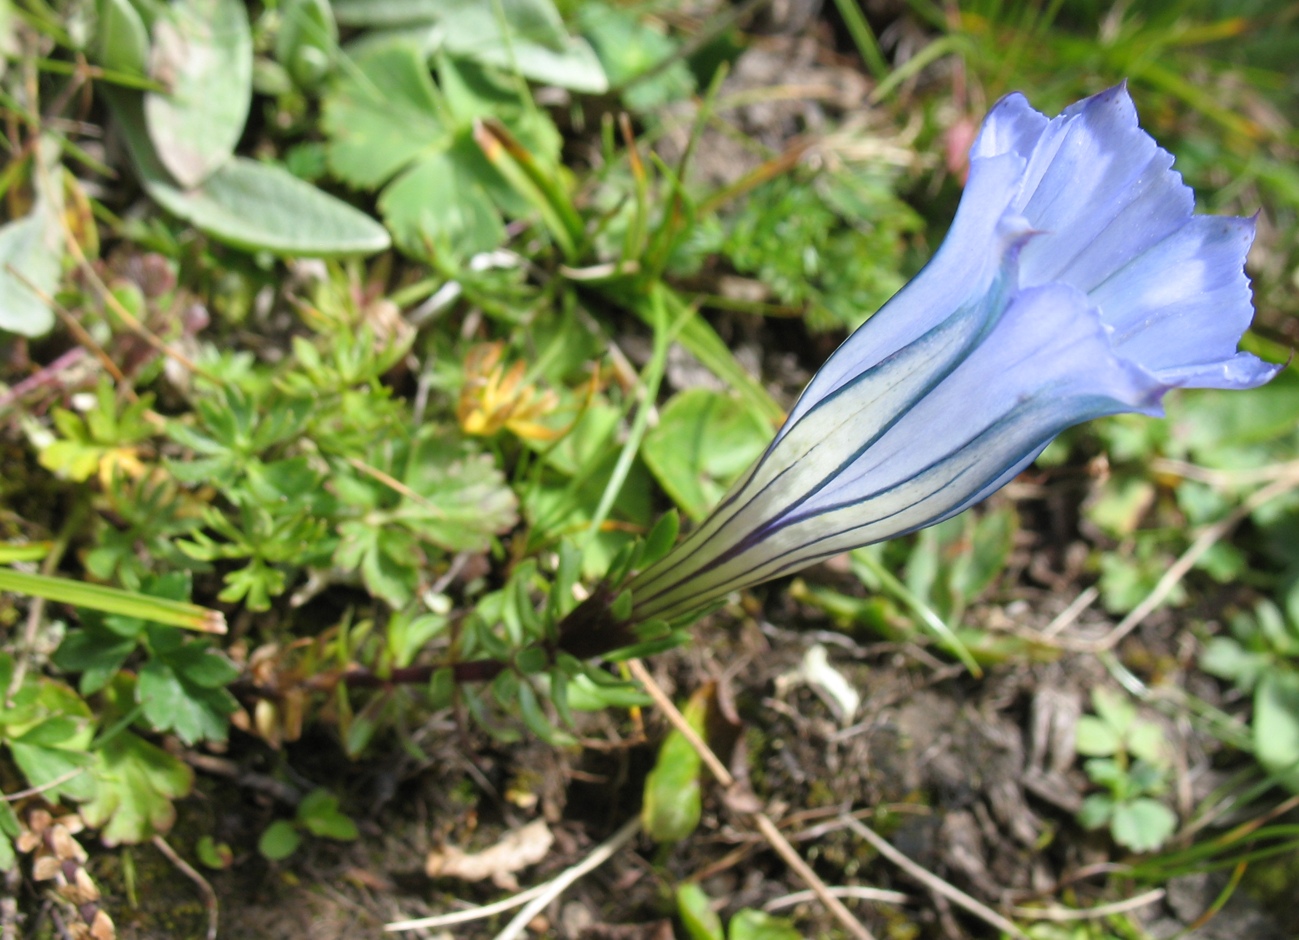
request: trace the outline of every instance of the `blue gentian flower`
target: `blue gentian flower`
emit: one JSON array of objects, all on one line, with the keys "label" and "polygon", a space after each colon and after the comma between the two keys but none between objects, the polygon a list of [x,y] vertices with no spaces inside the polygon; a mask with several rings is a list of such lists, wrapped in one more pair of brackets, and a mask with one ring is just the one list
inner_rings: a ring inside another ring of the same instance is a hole
[{"label": "blue gentian flower", "polygon": [[1140,128],[1126,87],[1119,86],[1072,105],[1052,120],[1033,110],[1022,95],[1012,93],[991,109],[971,150],[968,182],[949,234],[930,264],[836,350],[811,381],[775,439],[712,513],[683,543],[630,582],[636,620],[673,619],[725,594],[799,569],[835,554],[940,522],[982,500],[1016,476],[1066,427],[1094,418],[1128,411],[1160,416],[1164,392],[1177,387],[1244,389],[1264,384],[1280,369],[1236,348],[1254,313],[1243,263],[1255,233],[1253,219],[1194,215],[1193,194],[1171,167],[1174,159]]}]

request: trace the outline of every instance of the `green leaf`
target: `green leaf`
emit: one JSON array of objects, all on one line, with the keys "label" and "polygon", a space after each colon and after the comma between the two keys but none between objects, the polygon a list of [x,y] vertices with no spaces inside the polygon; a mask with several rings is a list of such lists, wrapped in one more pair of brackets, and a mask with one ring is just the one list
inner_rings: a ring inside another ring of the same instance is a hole
[{"label": "green leaf", "polygon": [[676,895],[678,914],[691,940],[726,940],[720,916],[710,907],[710,900],[697,883],[689,882],[677,886]]},{"label": "green leaf", "polygon": [[660,484],[688,516],[699,522],[717,504],[735,478],[759,456],[770,441],[770,428],[735,397],[705,388],[694,388],[677,394],[662,411],[658,425],[646,435],[642,448],[642,456]]},{"label": "green leaf", "polygon": [[1155,723],[1137,720],[1131,725],[1126,736],[1127,751],[1132,755],[1158,768],[1168,764],[1168,750],[1162,729]]},{"label": "green leaf", "polygon": [[[661,747],[654,767],[646,778],[641,816],[645,832],[658,842],[675,843],[689,836],[698,825],[702,808],[701,785],[702,761],[693,747],[680,732],[674,729],[668,735]],[[683,708],[683,714],[691,728],[702,735],[707,705],[707,699],[698,691]]]},{"label": "green leaf", "polygon": [[1110,728],[1120,735],[1124,735],[1136,718],[1136,709],[1127,698],[1107,688],[1097,687],[1093,689],[1091,698],[1095,712]]},{"label": "green leaf", "polygon": [[330,137],[327,152],[331,170],[347,184],[360,188],[376,188],[417,157],[439,152],[450,145],[451,131],[443,114],[445,106],[431,78],[428,67],[417,48],[407,42],[392,42],[368,50],[357,56],[348,72],[337,80],[323,98],[321,126]]},{"label": "green leaf", "polygon": [[238,0],[174,0],[168,14],[154,21],[152,75],[171,89],[167,94],[150,92],[145,95],[144,108],[149,136],[164,167],[185,190],[196,187],[229,161],[243,131],[251,102],[253,49],[246,5]]},{"label": "green leaf", "polygon": [[444,5],[444,0],[333,0],[334,11],[340,23],[350,26],[388,27],[435,21]]},{"label": "green leaf", "polygon": [[129,731],[122,731],[112,737],[95,752],[96,761],[92,770],[96,784],[95,797],[81,807],[81,814],[87,825],[100,830],[100,838],[108,846],[145,841],[168,830],[176,818],[172,800],[188,795],[193,785],[193,773],[187,765]]},{"label": "green leaf", "polygon": [[397,510],[397,518],[416,533],[449,551],[483,551],[489,547],[492,535],[505,533],[517,523],[517,500],[490,455],[473,453],[463,442],[450,435],[429,433],[412,449],[403,481],[419,498],[404,498]]},{"label": "green leaf", "polygon": [[205,835],[199,838],[195,846],[195,851],[199,860],[204,866],[214,870],[223,870],[228,868],[234,863],[234,852],[226,842],[218,843],[209,835]]},{"label": "green leaf", "polygon": [[120,669],[137,645],[134,637],[124,637],[101,627],[88,627],[83,629],[69,631],[55,652],[54,663],[62,670],[81,674],[78,686],[80,693],[84,696],[100,691]]},{"label": "green leaf", "polygon": [[554,162],[561,140],[551,121],[521,96],[519,90],[471,63],[442,56],[438,59],[442,91],[433,84],[424,53],[416,43],[399,35],[374,42],[356,54],[351,67],[334,82],[324,98],[322,125],[329,137],[327,152],[332,171],[350,185],[370,189],[389,184],[378,204],[400,248],[413,255],[425,256],[431,248],[463,256],[496,247],[504,237],[501,211],[516,216],[529,212],[530,204],[512,189],[471,138],[474,121],[481,117],[500,118],[540,162]]},{"label": "green leaf", "polygon": [[49,297],[55,293],[59,281],[63,252],[63,238],[57,212],[40,197],[29,215],[0,226],[0,329],[31,337],[41,336],[49,331],[54,322],[54,312],[37,291]]},{"label": "green leaf", "polygon": [[566,694],[570,708],[583,711],[602,711],[608,708],[623,708],[644,707],[653,702],[639,687],[632,683],[617,681],[608,676],[608,681],[593,678],[590,674],[584,672],[573,677],[568,683]]},{"label": "green leaf", "polygon": [[1271,774],[1278,775],[1282,784],[1294,792],[1299,792],[1299,673],[1281,669],[1274,669],[1265,673],[1260,680],[1254,698],[1253,740],[1256,759]]},{"label": "green leaf", "polygon": [[[634,10],[603,4],[582,4],[578,9],[580,26],[592,44],[599,63],[613,85],[620,88],[647,71],[670,59],[680,47],[659,28],[655,28]],[[683,56],[656,75],[634,83],[622,96],[626,107],[636,111],[648,111],[692,94],[697,85]]]},{"label": "green leaf", "polygon": [[1228,637],[1213,637],[1206,645],[1200,659],[1200,668],[1211,675],[1231,681],[1243,692],[1253,691],[1260,676],[1266,672],[1271,664],[1271,657],[1265,653],[1248,651],[1237,641]]},{"label": "green leaf", "polygon": [[339,810],[338,799],[325,788],[317,788],[306,795],[297,807],[296,818],[308,831],[317,836],[342,841],[353,841],[358,838],[359,832],[353,820]]},{"label": "green leaf", "polygon": [[1107,757],[1098,757],[1087,760],[1084,765],[1088,776],[1093,782],[1108,789],[1113,793],[1121,794],[1126,792],[1128,780],[1126,772],[1118,762]]},{"label": "green leaf", "polygon": [[139,95],[106,88],[106,94],[121,127],[143,187],[163,208],[215,238],[240,249],[271,252],[283,256],[326,257],[374,253],[388,248],[391,242],[386,230],[366,214],[298,178],[281,167],[236,157],[225,162],[195,189],[184,189],[169,175],[143,131]]},{"label": "green leaf", "polygon": [[644,547],[639,564],[644,568],[661,559],[675,545],[679,530],[680,520],[676,510],[670,510],[659,519],[644,540]]},{"label": "green leaf", "polygon": [[1209,391],[1191,391],[1170,397],[1167,426],[1172,429],[1175,441],[1185,447],[1195,461],[1209,466],[1226,468],[1255,466],[1284,454],[1293,454],[1296,431],[1294,416],[1299,410],[1299,374],[1287,369],[1263,387],[1226,395]]},{"label": "green leaf", "polygon": [[[417,581],[415,565],[419,557],[407,532],[379,529],[364,521],[350,519],[339,526],[340,539],[333,558],[334,564],[343,570],[358,570],[367,589],[372,595],[385,601],[396,610],[403,607],[411,597]],[[409,551],[393,551],[394,543],[402,545]]]},{"label": "green leaf", "polygon": [[734,915],[728,927],[728,940],[801,940],[802,935],[789,920],[751,909],[743,909]]},{"label": "green leaf", "polygon": [[[20,739],[8,741],[8,745],[14,760],[31,787],[42,788],[46,799],[56,801],[64,797],[73,800],[87,800],[95,793],[94,780],[87,771],[94,759],[82,749],[77,749],[26,742]],[[64,780],[61,784],[52,785],[55,780]]]},{"label": "green leaf", "polygon": [[277,820],[264,830],[258,842],[258,850],[261,855],[271,861],[283,860],[295,852],[301,841],[301,837],[297,830],[291,822],[284,820]]},{"label": "green leaf", "polygon": [[0,872],[7,872],[12,870],[17,860],[16,854],[12,840],[18,837],[22,831],[16,815],[8,802],[0,799]]},{"label": "green leaf", "polygon": [[1097,793],[1086,797],[1078,811],[1077,817],[1080,824],[1089,830],[1094,830],[1104,827],[1110,820],[1114,810],[1114,801],[1109,795]]},{"label": "green leaf", "polygon": [[144,716],[157,731],[173,731],[188,745],[203,740],[225,741],[228,733],[228,716],[238,708],[238,702],[219,683],[209,684],[219,675],[226,676],[229,682],[239,672],[218,653],[208,649],[196,650],[191,647],[169,656],[152,659],[141,669],[136,687],[136,698],[142,707]]},{"label": "green leaf", "polygon": [[1145,852],[1157,849],[1166,841],[1176,828],[1176,816],[1168,807],[1157,801],[1147,798],[1139,798],[1131,801],[1118,803],[1114,806],[1111,824],[1111,831],[1116,843],[1138,852]]},{"label": "green leaf", "polygon": [[585,93],[601,94],[608,90],[608,81],[600,60],[585,39],[568,35],[557,10],[550,0],[503,0],[486,4],[478,0],[450,0],[440,6],[439,21],[445,30],[445,43],[448,51],[541,82]]},{"label": "green leaf", "polygon": [[1114,754],[1120,749],[1121,741],[1119,734],[1108,724],[1099,718],[1089,715],[1084,715],[1079,718],[1076,728],[1075,747],[1078,754],[1086,756],[1106,756]]},{"label": "green leaf", "polygon": [[250,251],[265,250],[283,256],[331,256],[369,254],[389,248],[390,238],[381,226],[365,214],[277,166],[236,157],[210,176],[199,189],[182,192],[160,179],[144,180],[147,191],[165,208],[222,242]]},{"label": "green leaf", "polygon": [[313,89],[331,68],[337,51],[338,31],[328,0],[287,0],[280,8],[282,18],[275,48],[276,58],[287,70],[297,84],[304,89]]},{"label": "green leaf", "polygon": [[503,242],[505,231],[501,217],[481,181],[464,162],[444,152],[429,154],[397,178],[380,196],[378,206],[391,230],[396,245],[417,257],[426,254],[429,247],[452,247],[459,253],[468,255],[492,249]]},{"label": "green leaf", "polygon": [[[32,787],[42,788],[46,799],[56,801],[62,798],[79,801],[89,799],[94,793],[94,779],[85,770],[93,760],[87,752],[94,734],[94,721],[89,707],[71,688],[58,681],[29,674],[17,690],[0,698],[0,742],[8,746],[14,762]],[[8,693],[13,677],[13,657],[0,653],[0,687]]]},{"label": "green leaf", "polygon": [[147,74],[149,65],[149,42],[147,29],[138,12],[129,0],[101,0],[99,7],[98,31],[95,43],[97,61],[108,69],[142,77]]}]

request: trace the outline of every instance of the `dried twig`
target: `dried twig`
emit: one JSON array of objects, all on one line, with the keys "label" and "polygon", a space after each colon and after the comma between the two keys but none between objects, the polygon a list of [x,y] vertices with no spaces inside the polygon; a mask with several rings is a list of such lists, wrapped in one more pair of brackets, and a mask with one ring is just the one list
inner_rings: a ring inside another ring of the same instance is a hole
[{"label": "dried twig", "polygon": [[493,940],[514,940],[521,935],[533,918],[573,883],[605,862],[640,831],[641,826],[639,817],[633,817],[582,861],[566,870],[546,884],[543,891],[527,903]]},{"label": "dried twig", "polygon": [[1259,507],[1299,486],[1299,461],[1286,465],[1289,471],[1252,493],[1228,515],[1205,528],[1179,558],[1161,577],[1152,590],[1111,632],[1091,646],[1090,652],[1103,652],[1111,649],[1156,610],[1201,557],[1216,543]]},{"label": "dried twig", "polygon": [[0,793],[0,801],[13,802],[51,790],[87,771],[86,767],[76,767],[40,785],[11,793]]},{"label": "dried twig", "polygon": [[[835,917],[857,940],[874,940],[873,935],[843,904],[807,864],[765,813],[758,811],[751,814],[755,826],[771,846],[808,886]],[[639,660],[631,659],[628,663],[631,673],[642,685],[673,726],[692,746],[720,784],[728,791],[736,785],[735,779],[716,755],[689,724]]]},{"label": "dried twig", "polygon": [[204,905],[208,914],[208,926],[205,940],[216,940],[218,933],[218,899],[214,890],[204,876],[177,854],[161,835],[155,835],[151,842],[176,868],[196,885],[203,897]]},{"label": "dried twig", "polygon": [[522,891],[500,901],[451,913],[388,923],[385,927],[385,931],[391,932],[420,929],[437,929],[493,916],[523,905],[545,891],[549,883],[547,882]]},{"label": "dried twig", "polygon": [[1028,936],[1012,922],[969,895],[925,869],[895,848],[886,840],[851,816],[845,815],[841,819],[848,828],[865,840],[883,856],[927,888],[956,905],[968,911],[998,929],[1020,940],[1029,940]]},{"label": "dried twig", "polygon": [[[908,903],[912,897],[902,892],[863,886],[828,886],[827,891],[837,898],[847,898],[898,905]],[[817,894],[809,889],[791,893],[768,901],[763,906],[763,910],[770,912],[817,899]]]},{"label": "dried twig", "polygon": [[1017,906],[1010,909],[1018,917],[1062,923],[1075,921],[1096,919],[1129,911],[1162,900],[1167,892],[1161,888],[1156,888],[1137,896],[1119,901],[1082,909],[1077,909],[1055,906],[1044,908],[1023,907]]},{"label": "dried twig", "polygon": [[598,846],[585,858],[549,881],[521,892],[507,899],[477,908],[447,914],[390,923],[384,926],[387,932],[442,927],[488,917],[522,905],[526,905],[494,940],[511,940],[519,936],[535,915],[576,881],[608,860],[640,831],[640,819],[633,816],[609,838]]}]

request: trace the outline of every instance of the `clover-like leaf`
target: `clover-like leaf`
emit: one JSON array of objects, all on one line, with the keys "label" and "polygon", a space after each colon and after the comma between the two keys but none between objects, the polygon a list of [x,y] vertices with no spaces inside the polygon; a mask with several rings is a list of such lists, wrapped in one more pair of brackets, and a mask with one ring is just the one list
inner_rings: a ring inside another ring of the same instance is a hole
[{"label": "clover-like leaf", "polygon": [[322,125],[328,135],[327,154],[332,173],[354,187],[372,189],[387,186],[379,197],[379,207],[399,247],[418,256],[432,248],[465,255],[493,248],[503,238],[502,212],[515,216],[528,211],[529,203],[506,182],[471,139],[475,120],[489,116],[503,121],[541,163],[552,163],[558,152],[559,137],[552,123],[534,108],[530,108],[514,86],[472,62],[443,55],[438,58],[439,87],[430,73],[426,51],[407,34],[369,43],[355,54],[350,68],[336,79],[323,98]]},{"label": "clover-like leaf", "polygon": [[1119,803],[1114,806],[1111,822],[1111,831],[1117,843],[1138,852],[1151,851],[1160,847],[1176,829],[1176,816],[1168,807],[1155,800],[1147,798],[1138,798],[1133,800]]},{"label": "clover-like leaf", "polygon": [[150,660],[140,671],[136,688],[136,697],[142,708],[144,716],[157,731],[173,731],[188,745],[204,740],[225,741],[228,731],[228,716],[238,708],[238,703],[222,685],[238,676],[238,669],[221,654],[202,643],[193,642],[173,653]]},{"label": "clover-like leaf", "polygon": [[168,830],[174,822],[176,813],[172,801],[188,794],[193,786],[193,774],[189,767],[166,752],[128,731],[122,731],[109,739],[95,753],[97,759],[91,771],[96,783],[95,797],[81,807],[81,816],[89,827],[100,829],[100,839],[108,846],[141,842]]}]

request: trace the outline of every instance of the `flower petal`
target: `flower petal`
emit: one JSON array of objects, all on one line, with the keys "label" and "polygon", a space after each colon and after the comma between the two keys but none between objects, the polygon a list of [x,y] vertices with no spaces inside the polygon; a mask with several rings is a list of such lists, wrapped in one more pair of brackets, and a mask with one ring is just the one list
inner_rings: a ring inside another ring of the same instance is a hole
[{"label": "flower petal", "polygon": [[878,362],[932,330],[965,304],[981,301],[1002,270],[1008,249],[1022,237],[1025,226],[1007,218],[1008,204],[1025,160],[1017,154],[1005,154],[974,165],[952,226],[940,249],[922,271],[841,345],[816,374],[793,409],[781,433],[810,408],[842,386],[865,367]]},{"label": "flower petal", "polygon": [[1230,388],[1253,387],[1270,379],[1281,368],[1236,351],[1237,343],[1253,317],[1252,294],[1243,268],[1255,229],[1251,219],[1198,216],[1110,276],[1089,294],[1113,329],[1116,351],[1156,374],[1169,385]]},{"label": "flower petal", "polygon": [[1042,236],[1027,245],[1021,257],[1021,282],[1024,287],[1058,280],[1088,291],[1127,261],[1168,236],[1193,215],[1193,194],[1172,167],[1173,159],[1138,124],[1135,108],[1124,86],[1117,86],[1069,107],[1049,123],[1030,155],[1015,207]]},{"label": "flower petal", "polygon": [[1056,283],[1017,294],[988,337],[931,392],[894,416],[887,430],[820,489],[788,510],[770,501],[769,491],[745,484],[730,500],[737,508],[690,550],[694,536],[669,557],[661,573],[651,569],[631,587],[641,616],[674,616],[713,596],[755,584],[857,546],[906,533],[954,515],[995,489],[1025,466],[1061,429],[1092,417],[1129,410],[1158,412],[1157,400],[1165,387],[1149,374],[1114,355],[1104,323],[1081,291]]}]

